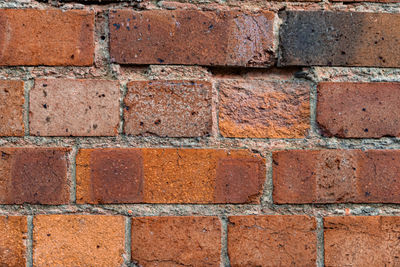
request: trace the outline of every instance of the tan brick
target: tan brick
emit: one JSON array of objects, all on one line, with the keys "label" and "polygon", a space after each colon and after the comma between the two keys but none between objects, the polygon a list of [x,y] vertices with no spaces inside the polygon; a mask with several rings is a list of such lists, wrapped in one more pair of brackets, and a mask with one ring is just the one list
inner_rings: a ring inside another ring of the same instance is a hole
[{"label": "tan brick", "polygon": [[6,80],[0,80],[0,136],[24,136],[23,110],[24,100],[24,84],[22,81]]},{"label": "tan brick", "polygon": [[220,266],[221,238],[221,225],[218,218],[214,217],[142,217],[142,218],[132,218],[132,261],[142,266],[160,266],[169,267],[182,265],[189,266]]},{"label": "tan brick", "polygon": [[30,131],[31,135],[44,136],[113,136],[117,134],[117,129],[119,125],[119,99],[120,95],[118,81],[98,80],[51,79],[40,79],[35,81],[35,85],[30,94]]},{"label": "tan brick", "polygon": [[125,220],[123,216],[87,215],[39,215],[34,217],[33,223],[34,227],[33,234],[33,266],[102,266],[106,267],[113,266],[121,266],[123,262],[123,255],[125,252]]},{"label": "tan brick", "polygon": [[306,136],[310,127],[310,108],[309,104],[310,84],[305,82],[275,82],[259,80],[222,80],[219,84],[219,127],[222,135],[226,137],[257,138],[302,138]]},{"label": "tan brick", "polygon": [[26,266],[26,249],[27,227],[27,221],[26,217],[20,216],[0,216],[0,266]]},{"label": "tan brick", "polygon": [[316,223],[315,219],[311,217],[295,215],[291,216],[271,215],[273,216],[237,216],[229,217],[228,232],[228,251],[231,267],[248,266],[316,266],[316,246],[317,242],[316,233]]},{"label": "tan brick", "polygon": [[211,109],[211,83],[202,81],[135,81],[128,83],[128,91],[124,101],[125,107],[124,115],[125,127],[125,133],[133,135],[153,135],[175,137],[184,137],[203,136],[210,133],[212,124]]},{"label": "tan brick", "polygon": [[94,58],[94,13],[81,10],[63,10],[49,9],[45,10],[33,9],[0,9],[0,65],[34,65],[69,66],[69,65],[82,66],[92,65]]}]

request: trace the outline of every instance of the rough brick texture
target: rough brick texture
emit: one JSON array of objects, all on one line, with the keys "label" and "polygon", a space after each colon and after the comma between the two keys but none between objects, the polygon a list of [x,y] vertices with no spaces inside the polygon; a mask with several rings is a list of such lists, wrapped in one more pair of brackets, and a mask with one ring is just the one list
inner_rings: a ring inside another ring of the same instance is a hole
[{"label": "rough brick texture", "polygon": [[23,136],[24,134],[23,112],[24,98],[24,83],[21,81],[4,80],[0,80],[0,136]]},{"label": "rough brick texture", "polygon": [[124,116],[125,128],[125,133],[132,135],[151,135],[175,137],[180,137],[203,136],[210,133],[212,124],[211,109],[211,85],[209,82],[197,81],[137,81],[128,83],[128,91],[124,100],[125,108]]},{"label": "rough brick texture", "polygon": [[132,248],[132,260],[140,266],[220,266],[221,240],[221,225],[218,217],[142,217],[142,218],[132,218],[132,236],[131,240]]},{"label": "rough brick texture", "polygon": [[400,189],[400,182],[398,179],[398,174],[400,170],[400,151],[396,150],[369,150],[365,151],[357,150],[321,150],[315,151],[299,150],[273,152],[273,173],[274,187],[273,198],[275,203],[400,203],[400,199],[398,192]]},{"label": "rough brick texture", "polygon": [[280,30],[280,43],[281,55],[279,63],[283,66],[296,65],[358,66],[395,67],[400,67],[400,48],[398,44],[400,41],[400,14],[378,13],[348,12],[313,11],[290,11],[282,13],[284,20],[283,24]]},{"label": "rough brick texture", "polygon": [[0,204],[21,204],[25,203],[38,204],[67,204],[69,201],[69,186],[67,176],[67,153],[69,149],[65,148],[1,148],[0,165]]},{"label": "rough brick texture", "polygon": [[172,11],[162,10],[135,11],[125,10],[113,10],[110,14],[110,56],[115,62],[123,64],[178,64],[195,65],[250,66],[256,67],[272,65],[273,60],[273,29],[274,13],[266,11],[255,13],[244,13],[237,11],[218,11],[176,10]]},{"label": "rough brick texture", "polygon": [[117,129],[119,125],[119,98],[120,96],[118,82],[105,80],[83,80],[61,79],[40,79],[35,81],[35,85],[30,94],[30,131],[32,135],[45,136],[112,136],[117,134]]},{"label": "rough brick texture", "polygon": [[1,234],[0,243],[0,266],[26,266],[26,248],[27,226],[27,221],[26,217],[18,216],[0,216],[0,236]]},{"label": "rough brick texture", "polygon": [[395,216],[391,217],[379,216],[373,216],[369,217],[361,216],[352,216],[348,217],[329,217],[324,219],[325,267],[342,266],[398,266],[400,263],[400,253],[398,249],[400,225],[400,217]]},{"label": "rough brick texture", "polygon": [[73,65],[78,66],[85,66],[93,64],[94,56],[94,13],[81,10],[71,10],[65,11],[53,9],[44,10],[32,9],[0,9],[0,66],[11,65],[40,65],[63,66]]},{"label": "rough brick texture", "polygon": [[181,149],[83,149],[79,151],[76,162],[77,166],[77,203],[202,203],[259,203],[265,177],[265,161],[261,157],[246,150]]},{"label": "rough brick texture", "polygon": [[244,266],[316,266],[316,223],[314,218],[303,216],[234,216],[229,218],[228,231],[228,250],[231,266],[235,267]]},{"label": "rough brick texture", "polygon": [[123,255],[125,252],[125,218],[121,216],[87,215],[39,215],[34,217],[33,224],[34,225],[33,236],[34,247],[33,254],[33,266],[39,266],[121,266],[123,262]]},{"label": "rough brick texture", "polygon": [[259,80],[243,81],[245,80],[224,80],[219,83],[219,93],[220,97],[219,106],[219,127],[222,135],[226,137],[257,138],[300,138],[305,137],[309,129],[310,121],[310,112],[309,101],[310,87],[309,83],[303,82],[274,82]]},{"label": "rough brick texture", "polygon": [[343,83],[325,82],[318,85],[318,95],[317,120],[324,135],[329,136],[335,136],[345,138],[378,138],[384,136],[400,136],[400,108],[399,104],[400,100],[400,83]]}]

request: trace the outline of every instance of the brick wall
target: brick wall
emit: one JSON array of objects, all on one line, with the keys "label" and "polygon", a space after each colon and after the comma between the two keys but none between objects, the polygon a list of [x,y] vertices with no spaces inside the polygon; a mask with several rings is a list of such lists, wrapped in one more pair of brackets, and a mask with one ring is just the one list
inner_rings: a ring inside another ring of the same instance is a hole
[{"label": "brick wall", "polygon": [[400,4],[399,0],[303,0],[285,1],[237,0],[181,1],[77,0],[8,0],[0,3],[0,266],[11,266],[352,266],[400,266]]}]

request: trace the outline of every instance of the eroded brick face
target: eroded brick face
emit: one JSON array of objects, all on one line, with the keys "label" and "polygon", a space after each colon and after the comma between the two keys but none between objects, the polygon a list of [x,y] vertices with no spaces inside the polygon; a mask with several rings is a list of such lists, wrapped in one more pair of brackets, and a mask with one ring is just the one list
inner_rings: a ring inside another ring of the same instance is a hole
[{"label": "eroded brick face", "polygon": [[106,80],[96,80],[82,79],[78,80],[70,79],[38,79],[30,93],[30,134],[38,136],[112,136],[117,134],[117,130],[119,123],[119,89],[118,82]]},{"label": "eroded brick face", "polygon": [[71,10],[65,11],[53,9],[48,10],[30,9],[0,9],[0,66],[31,65],[70,66],[85,66],[93,64],[94,56],[94,13],[81,10]]},{"label": "eroded brick face", "polygon": [[324,219],[325,266],[329,267],[336,266],[364,266],[368,265],[373,266],[398,266],[400,263],[400,253],[398,249],[400,225],[400,217],[396,216],[391,217],[383,216],[352,216],[348,217],[328,217]]},{"label": "eroded brick face", "polygon": [[1,216],[0,219],[0,263],[1,266],[26,266],[26,249],[27,227],[27,221],[26,217],[20,216]]},{"label": "eroded brick face", "polygon": [[211,83],[202,81],[136,81],[128,83],[128,90],[124,102],[125,106],[124,117],[125,133],[131,135],[152,135],[174,137],[188,137],[209,135],[212,126],[211,107]]},{"label": "eroded brick face", "polygon": [[400,185],[398,178],[398,174],[400,170],[400,153],[396,150],[320,150],[316,151],[298,150],[291,150],[287,151],[273,152],[273,175],[274,187],[273,198],[276,203],[394,203],[400,203],[398,192]]},{"label": "eroded brick face", "polygon": [[123,64],[182,64],[186,65],[251,66],[258,67],[271,65],[273,61],[273,27],[274,13],[266,11],[255,13],[244,13],[236,11],[221,11],[217,12],[211,11],[185,10],[150,10],[146,11],[112,10],[110,14],[110,55],[115,62]]},{"label": "eroded brick face", "polygon": [[25,203],[36,204],[50,204],[54,205],[65,204],[69,203],[69,185],[67,177],[67,152],[70,150],[66,148],[1,148],[0,165],[0,175],[1,179],[0,186],[0,204],[21,204]]},{"label": "eroded brick face", "polygon": [[316,246],[317,240],[315,231],[316,229],[316,223],[314,218],[305,216],[284,216],[279,215],[275,216],[235,216],[229,217],[228,230],[228,252],[231,265],[235,267],[244,266],[315,266],[316,262]]},{"label": "eroded brick face", "polygon": [[222,80],[219,84],[219,127],[222,135],[226,137],[255,138],[301,138],[307,135],[310,126],[310,109],[309,104],[310,84],[305,82],[275,82],[259,80]]},{"label": "eroded brick face", "polygon": [[333,66],[353,66],[400,67],[400,48],[398,44],[400,39],[400,14],[380,13],[348,12],[316,11],[289,11],[282,13],[284,21],[280,31],[280,43],[281,55],[279,61],[280,66],[299,65],[310,66],[314,65]]},{"label": "eroded brick face", "polygon": [[175,266],[179,265],[192,266],[220,266],[221,238],[221,225],[218,217],[140,217],[132,219],[132,236],[131,240],[132,248],[132,261],[141,266]]},{"label": "eroded brick face", "polygon": [[121,266],[123,262],[125,235],[125,219],[121,216],[93,215],[39,215],[34,217],[33,222],[34,227],[33,234],[34,249],[33,250],[33,266],[39,266]]},{"label": "eroded brick face", "polygon": [[22,81],[10,80],[0,80],[0,136],[23,136],[24,134],[23,112],[24,98],[24,84]]}]

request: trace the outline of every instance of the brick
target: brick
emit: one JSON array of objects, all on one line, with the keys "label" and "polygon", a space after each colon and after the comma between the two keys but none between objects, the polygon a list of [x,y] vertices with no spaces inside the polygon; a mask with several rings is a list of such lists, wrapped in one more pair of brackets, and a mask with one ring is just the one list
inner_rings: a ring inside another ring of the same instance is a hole
[{"label": "brick", "polygon": [[131,135],[151,135],[175,137],[190,137],[203,136],[210,133],[212,124],[211,109],[211,83],[202,81],[135,81],[128,83],[127,94],[124,101],[125,107],[124,115],[125,127],[124,132]]},{"label": "brick", "polygon": [[125,220],[123,216],[89,215],[39,215],[34,217],[33,222],[33,266],[40,266],[122,266],[123,262],[123,255],[125,252]]},{"label": "brick", "polygon": [[21,204],[25,203],[36,204],[49,204],[53,205],[64,204],[68,204],[69,200],[69,186],[67,176],[67,156],[68,148],[1,148],[0,167],[0,204]]},{"label": "brick", "polygon": [[330,0],[333,2],[340,2],[338,1],[343,2],[349,3],[352,2],[350,3],[357,2],[368,2],[385,3],[399,3],[400,1],[398,0]]},{"label": "brick", "polygon": [[293,215],[275,215],[271,216],[237,216],[229,217],[228,230],[228,251],[231,267],[246,266],[316,266],[316,245],[317,241],[316,234],[316,222],[314,218],[305,216]]},{"label": "brick", "polygon": [[0,266],[26,266],[26,250],[27,226],[27,221],[26,217],[20,216],[0,216],[0,236],[1,234],[0,243]]},{"label": "brick", "polygon": [[219,83],[219,126],[221,134],[225,137],[256,138],[302,138],[306,136],[310,127],[310,108],[309,104],[310,84],[305,82],[276,82],[257,80],[224,80]]},{"label": "brick", "polygon": [[343,138],[377,138],[385,136],[400,136],[400,130],[398,114],[400,113],[400,108],[398,104],[400,101],[400,83],[355,83],[323,82],[318,85],[317,121],[321,128],[323,135],[328,136],[335,136]]},{"label": "brick", "polygon": [[30,92],[30,134],[38,136],[116,136],[119,124],[119,99],[120,95],[118,81],[98,80],[49,79],[39,79],[35,81],[35,86]]},{"label": "brick", "polygon": [[93,204],[102,203],[259,203],[265,179],[265,160],[259,156],[246,150],[182,149],[147,149],[125,148],[112,148],[108,149],[80,149],[76,161],[77,203],[89,203]]},{"label": "brick", "polygon": [[400,49],[399,45],[400,39],[400,14],[380,13],[346,12],[316,11],[290,11],[282,13],[284,21],[280,31],[280,51],[279,66],[302,65],[307,66],[316,65],[343,66],[400,67]]},{"label": "brick", "polygon": [[400,262],[400,253],[398,249],[400,225],[400,217],[394,216],[350,216],[348,217],[330,217],[324,218],[325,266],[329,267],[338,266],[399,266]]},{"label": "brick", "polygon": [[316,151],[298,150],[291,150],[287,151],[273,152],[273,181],[274,187],[273,198],[275,203],[369,203],[400,203],[398,174],[400,170],[400,150],[320,150]]},{"label": "brick", "polygon": [[30,9],[0,9],[0,66],[15,65],[33,65],[66,66],[88,66],[93,64],[94,56],[94,13],[81,10],[71,10],[65,11],[53,9],[44,10]]},{"label": "brick", "polygon": [[147,11],[113,10],[110,14],[110,56],[115,62],[123,64],[172,64],[195,65],[240,66],[263,67],[272,65],[274,45],[273,28],[274,14],[270,12],[246,13],[235,11],[221,11],[217,12],[211,11],[187,10],[151,10]]},{"label": "brick", "polygon": [[23,110],[24,100],[24,84],[22,81],[6,80],[0,80],[0,136],[24,136]]},{"label": "brick", "polygon": [[132,261],[141,266],[219,266],[220,264],[221,238],[221,225],[218,217],[141,217],[132,219]]}]

